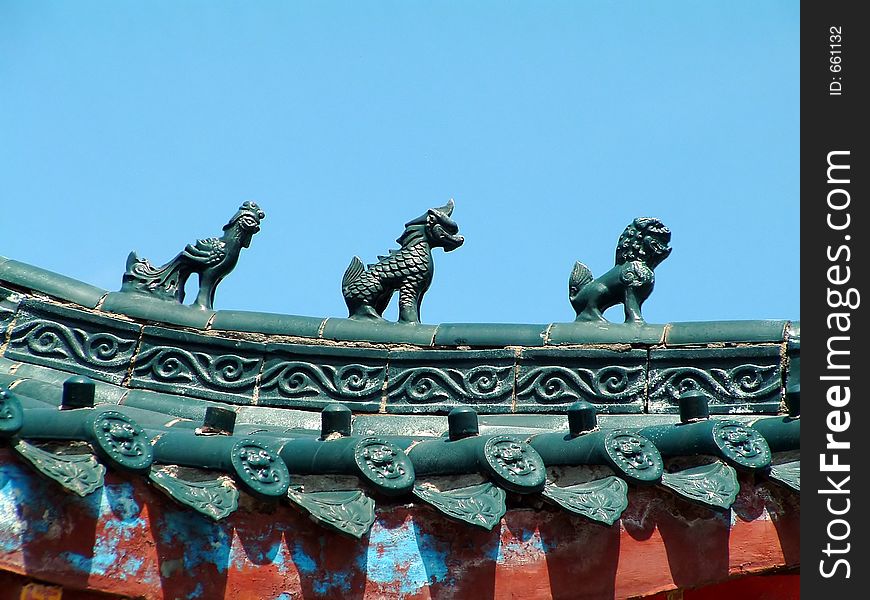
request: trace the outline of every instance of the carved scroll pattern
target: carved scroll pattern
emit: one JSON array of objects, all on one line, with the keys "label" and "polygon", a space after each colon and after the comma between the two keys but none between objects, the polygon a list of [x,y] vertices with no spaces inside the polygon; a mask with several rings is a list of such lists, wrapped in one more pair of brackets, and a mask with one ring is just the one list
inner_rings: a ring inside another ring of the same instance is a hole
[{"label": "carved scroll pattern", "polygon": [[204,387],[233,391],[252,389],[258,373],[260,360],[255,358],[246,358],[231,354],[225,354],[214,356],[201,352],[194,352],[166,346],[157,346],[146,349],[137,356],[134,374],[138,376],[149,376],[158,382],[177,384],[200,385]]},{"label": "carved scroll pattern", "polygon": [[82,329],[68,326],[57,322],[45,320],[31,320],[14,327],[10,339],[10,349],[25,351],[29,354],[60,363],[71,361],[91,368],[110,369],[126,366],[131,360],[136,340],[122,338],[107,332],[90,333]]},{"label": "carved scroll pattern", "polygon": [[355,400],[372,397],[380,394],[383,384],[386,370],[386,366],[372,367],[360,364],[350,364],[342,366],[320,365],[303,361],[283,361],[267,367],[263,373],[260,387],[261,391],[276,390],[282,397],[299,398],[322,395],[339,400]]},{"label": "carved scroll pattern", "polygon": [[595,403],[619,403],[630,402],[642,398],[644,390],[644,377],[645,371],[643,366],[624,367],[620,366],[608,366],[600,369],[570,368],[559,366],[539,366],[531,369],[520,376],[517,382],[517,394],[519,398],[531,397],[539,403],[565,403],[583,399]]},{"label": "carved scroll pattern", "polygon": [[466,370],[453,368],[415,367],[400,371],[389,385],[388,390],[390,399],[404,399],[413,403],[429,403],[441,401],[477,402],[498,401],[510,396],[513,384],[513,365],[495,366],[481,365]]},{"label": "carved scroll pattern", "polygon": [[774,395],[781,383],[780,365],[743,364],[729,369],[712,368],[708,370],[695,367],[673,367],[650,371],[649,399],[665,400],[676,404],[681,393],[688,390],[699,389],[722,401],[758,401]]}]

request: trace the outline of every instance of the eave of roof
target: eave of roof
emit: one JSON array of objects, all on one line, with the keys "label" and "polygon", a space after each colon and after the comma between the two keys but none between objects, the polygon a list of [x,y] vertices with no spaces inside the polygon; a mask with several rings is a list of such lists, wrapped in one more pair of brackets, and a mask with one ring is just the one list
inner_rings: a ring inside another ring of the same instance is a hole
[{"label": "eave of roof", "polygon": [[[721,510],[734,503],[738,487],[735,467],[759,474],[799,491],[799,418],[767,417],[759,429],[749,424],[779,410],[789,389],[799,399],[799,322],[758,321],[632,325],[576,323],[540,325],[463,324],[413,325],[226,311],[202,311],[133,294],[107,292],[37,268],[0,258],[0,312],[0,326],[6,330],[0,361],[0,386],[10,389],[2,404],[9,414],[21,413],[19,427],[5,427],[6,437],[24,460],[51,477],[62,463],[74,461],[83,477],[58,482],[79,494],[97,490],[106,467],[145,475],[169,496],[212,518],[223,518],[236,507],[239,489],[263,498],[284,498],[316,517],[327,503],[341,503],[357,517],[339,525],[324,518],[322,523],[359,538],[374,519],[374,498],[415,497],[453,518],[491,529],[505,510],[507,494],[538,495],[566,510],[612,524],[627,505],[628,485],[662,485],[686,499]],[[710,411],[730,416],[679,425],[675,415],[682,388],[672,380],[687,373],[707,393]],[[73,372],[94,379],[95,406],[62,410],[65,382]],[[598,427],[567,433],[564,412],[584,395],[603,413]],[[302,482],[311,475],[341,475],[355,480],[349,487],[308,492]],[[210,409],[232,410],[236,425],[218,436],[203,425]],[[330,429],[328,412],[339,401],[358,413],[345,429]],[[439,416],[467,403],[486,415]],[[216,502],[201,502],[201,486],[208,486]],[[580,499],[599,495],[594,509]],[[195,477],[178,467],[199,469]]]}]

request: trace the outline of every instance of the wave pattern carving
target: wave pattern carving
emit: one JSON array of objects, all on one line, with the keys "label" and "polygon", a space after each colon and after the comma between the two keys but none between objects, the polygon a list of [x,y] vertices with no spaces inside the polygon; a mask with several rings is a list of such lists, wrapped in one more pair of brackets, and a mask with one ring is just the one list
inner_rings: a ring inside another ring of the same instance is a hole
[{"label": "wave pattern carving", "polygon": [[342,366],[320,365],[303,361],[283,361],[266,368],[263,373],[260,386],[261,391],[269,391],[276,390],[282,397],[297,398],[324,395],[336,400],[357,400],[378,395],[382,389],[386,370],[385,366],[373,367],[360,364],[350,364]]},{"label": "wave pattern carving", "polygon": [[233,391],[253,388],[259,369],[259,359],[242,357],[231,354],[212,356],[203,352],[194,352],[166,346],[155,346],[145,350],[137,356],[133,374],[140,376],[149,376],[158,382],[175,384],[201,385],[207,387]]},{"label": "wave pattern carving", "polygon": [[465,370],[454,368],[415,367],[402,370],[388,386],[389,399],[403,399],[413,403],[428,403],[448,401],[473,402],[485,402],[500,401],[511,395],[513,384],[513,365],[495,366],[482,365]]},{"label": "wave pattern carving", "polygon": [[82,329],[47,320],[33,320],[14,327],[10,337],[10,345],[14,348],[22,350],[26,347],[29,353],[36,356],[61,360],[71,360],[77,363],[96,368],[115,368],[124,366],[130,362],[135,344],[135,340],[124,339],[107,332],[89,333]]},{"label": "wave pattern carving", "polygon": [[627,367],[614,365],[599,369],[579,368],[570,368],[559,366],[543,366],[532,368],[519,377],[517,383],[517,398],[533,397],[537,402],[548,404],[571,402],[582,399],[597,403],[616,403],[629,402],[642,397],[644,389],[644,366]]},{"label": "wave pattern carving", "polygon": [[666,368],[652,371],[650,376],[649,399],[665,400],[676,404],[681,393],[688,390],[699,389],[711,394],[721,401],[758,401],[778,393],[781,382],[779,365],[742,364],[729,369],[712,368],[708,369],[687,366]]}]

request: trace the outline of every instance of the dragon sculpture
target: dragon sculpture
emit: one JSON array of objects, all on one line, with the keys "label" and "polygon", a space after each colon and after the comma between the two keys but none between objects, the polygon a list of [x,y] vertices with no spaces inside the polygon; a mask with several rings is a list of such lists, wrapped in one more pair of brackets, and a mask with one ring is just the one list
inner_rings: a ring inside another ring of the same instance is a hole
[{"label": "dragon sculpture", "polygon": [[596,280],[587,266],[577,260],[569,279],[569,299],[576,312],[576,321],[606,321],[603,311],[623,302],[625,311],[625,323],[644,322],[641,311],[642,304],[652,293],[655,281],[654,269],[669,256],[672,250],[670,246],[671,232],[660,220],[654,218],[638,217],[623,232],[617,243],[615,266]]},{"label": "dragon sculpture", "polygon": [[222,237],[197,240],[195,244],[189,244],[173,259],[161,267],[155,267],[146,259],[140,258],[134,250],[128,257],[121,292],[146,293],[165,300],[174,300],[182,304],[185,296],[185,286],[191,274],[197,273],[199,277],[199,290],[193,306],[204,310],[213,308],[216,287],[236,266],[242,249],[249,247],[253,237],[260,229],[260,222],[266,216],[256,203],[248,201],[243,203],[236,213],[223,228]]},{"label": "dragon sculpture", "polygon": [[444,207],[430,209],[421,216],[407,223],[403,234],[396,241],[402,247],[398,250],[390,250],[388,256],[379,256],[377,263],[365,267],[359,257],[353,258],[342,279],[342,292],[352,319],[380,319],[395,291],[399,290],[399,323],[419,323],[421,302],[432,281],[434,270],[432,248],[442,247],[447,253],[463,245],[464,238],[458,234],[458,226],[451,218],[455,203],[451,199]]}]

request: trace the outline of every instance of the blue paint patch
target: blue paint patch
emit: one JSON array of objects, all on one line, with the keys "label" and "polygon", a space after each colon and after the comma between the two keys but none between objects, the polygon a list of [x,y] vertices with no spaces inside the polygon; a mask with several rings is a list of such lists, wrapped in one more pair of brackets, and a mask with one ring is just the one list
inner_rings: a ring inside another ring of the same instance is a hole
[{"label": "blue paint patch", "polygon": [[118,556],[116,552],[116,548],[117,544],[110,543],[106,544],[99,540],[94,548],[94,555],[91,561],[91,573],[100,575],[104,575],[118,563]]},{"label": "blue paint patch", "polygon": [[435,537],[420,530],[420,529],[415,521],[413,526],[423,566],[426,572],[428,584],[432,584],[446,581],[450,575],[447,563],[449,555],[448,549],[442,541]]},{"label": "blue paint patch", "polygon": [[410,594],[418,591],[429,583],[429,576],[424,566],[414,527],[407,523],[395,529],[386,529],[375,523],[369,535],[369,543],[366,566],[368,579],[374,582],[393,585],[398,583],[400,593]]},{"label": "blue paint patch", "polygon": [[[104,496],[109,508],[117,519],[124,521],[136,519],[141,512],[141,508],[135,499],[135,489],[132,483],[128,482],[124,482],[116,484],[108,484],[104,486]],[[101,513],[106,514],[106,505],[101,504]]]},{"label": "blue paint patch", "polygon": [[125,564],[124,569],[130,576],[137,575],[139,571],[144,563],[144,560],[136,557],[130,557],[125,560]]},{"label": "blue paint patch", "polygon": [[292,596],[288,593],[284,592],[279,595],[275,600],[293,600]]},{"label": "blue paint patch", "polygon": [[[297,542],[291,547],[288,542],[288,548],[291,560],[295,565],[300,575],[300,579],[304,579],[306,583],[310,583],[312,591],[319,596],[332,598],[347,597],[352,593],[351,581],[355,573],[351,570],[335,571],[326,571],[319,566],[316,559],[307,553],[303,548],[301,544]],[[324,540],[320,539],[323,547]],[[328,544],[324,550],[328,551]]]},{"label": "blue paint patch", "polygon": [[100,495],[99,514],[105,530],[96,538],[91,563],[91,573],[102,575],[111,574],[122,579],[138,578],[143,561],[136,557],[127,557],[119,553],[119,543],[139,538],[148,525],[139,515],[140,511],[137,504],[133,498],[134,488],[129,482],[104,487],[104,493]]},{"label": "blue paint patch", "polygon": [[176,544],[183,546],[184,568],[194,569],[203,564],[214,565],[220,573],[226,572],[230,563],[230,553],[232,539],[230,525],[215,523],[207,520],[197,513],[182,510],[166,511],[159,521],[157,531],[163,544],[170,546]]},{"label": "blue paint patch", "polygon": [[282,542],[279,540],[274,546],[272,551],[270,551],[273,557],[272,562],[278,569],[280,573],[286,573],[287,569],[286,558],[286,553],[282,551]]},{"label": "blue paint patch", "polygon": [[81,572],[90,574],[91,570],[91,565],[92,561],[90,557],[87,557],[81,554],[67,551],[59,554],[59,557],[63,559],[75,569]]},{"label": "blue paint patch", "polygon": [[200,581],[196,586],[190,593],[187,598],[191,600],[202,597],[204,591],[203,586]]},{"label": "blue paint patch", "polygon": [[[343,572],[331,572],[326,579],[320,579],[313,582],[312,587],[313,591],[318,595],[328,597],[344,597],[349,595],[351,591],[351,579],[352,573],[345,571]],[[335,592],[340,591],[340,593]]]},{"label": "blue paint patch", "polygon": [[7,485],[0,489],[0,550],[7,555],[22,549],[27,532],[26,524],[21,521],[18,514],[16,489],[12,477],[7,473]]},{"label": "blue paint patch", "polygon": [[291,556],[293,561],[300,573],[307,575],[313,574],[317,569],[317,565],[313,558],[304,551],[301,544],[297,542],[291,550]]}]

